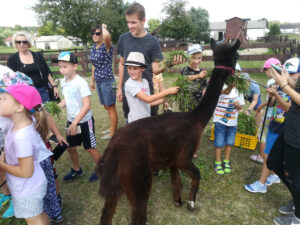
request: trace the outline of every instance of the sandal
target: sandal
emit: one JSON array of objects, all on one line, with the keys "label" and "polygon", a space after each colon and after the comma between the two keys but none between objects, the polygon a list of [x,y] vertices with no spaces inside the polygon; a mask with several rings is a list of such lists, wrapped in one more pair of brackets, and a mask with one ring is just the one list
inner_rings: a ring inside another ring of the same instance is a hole
[{"label": "sandal", "polygon": [[101,132],[101,134],[105,134],[103,135],[108,134],[110,133],[110,130],[108,129],[106,130]]},{"label": "sandal", "polygon": [[103,140],[108,140],[112,138],[113,137],[108,134],[106,134],[100,138]]}]

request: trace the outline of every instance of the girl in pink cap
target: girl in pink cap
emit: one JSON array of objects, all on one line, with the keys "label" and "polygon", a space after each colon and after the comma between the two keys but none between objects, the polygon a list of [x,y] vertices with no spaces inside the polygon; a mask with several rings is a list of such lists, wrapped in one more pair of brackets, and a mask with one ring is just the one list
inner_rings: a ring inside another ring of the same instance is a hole
[{"label": "girl in pink cap", "polygon": [[[6,160],[1,157],[0,162],[0,169],[6,172],[7,181],[12,198],[14,209],[14,215],[18,218],[24,218],[29,225],[50,225],[49,219],[43,208],[43,198],[46,194],[47,182],[45,175],[39,163],[40,143],[40,135],[44,140],[48,133],[48,129],[46,117],[41,107],[42,101],[38,91],[33,87],[22,84],[10,85],[5,89],[0,88],[0,115],[9,118],[12,122],[5,139],[5,144],[4,148]],[[36,122],[32,122],[32,116],[36,111]]]}]

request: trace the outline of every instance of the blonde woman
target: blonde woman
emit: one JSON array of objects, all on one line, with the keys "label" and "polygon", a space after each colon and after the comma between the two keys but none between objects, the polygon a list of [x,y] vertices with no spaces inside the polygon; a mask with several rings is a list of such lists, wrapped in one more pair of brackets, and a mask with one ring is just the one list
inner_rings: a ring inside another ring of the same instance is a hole
[{"label": "blonde woman", "polygon": [[32,46],[32,40],[30,36],[27,32],[23,31],[19,31],[13,35],[13,45],[18,51],[12,55],[8,60],[7,66],[14,71],[18,71],[22,72],[31,78],[33,82],[34,86],[40,94],[42,98],[42,102],[44,103],[50,100],[49,96],[48,87],[48,83],[54,87],[54,96],[58,98],[58,91],[56,86],[52,78],[50,69],[49,68],[43,57],[40,53],[31,51],[30,49]]}]

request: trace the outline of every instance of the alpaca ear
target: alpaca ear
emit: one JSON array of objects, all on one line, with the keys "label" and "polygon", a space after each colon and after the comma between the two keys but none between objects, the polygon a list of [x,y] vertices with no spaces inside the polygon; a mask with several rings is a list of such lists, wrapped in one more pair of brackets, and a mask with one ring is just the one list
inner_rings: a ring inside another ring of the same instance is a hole
[{"label": "alpaca ear", "polygon": [[232,47],[233,50],[236,51],[239,49],[241,42],[239,39],[236,39],[236,40]]},{"label": "alpaca ear", "polygon": [[211,49],[214,51],[217,47],[217,45],[214,39],[212,37],[211,40]]}]

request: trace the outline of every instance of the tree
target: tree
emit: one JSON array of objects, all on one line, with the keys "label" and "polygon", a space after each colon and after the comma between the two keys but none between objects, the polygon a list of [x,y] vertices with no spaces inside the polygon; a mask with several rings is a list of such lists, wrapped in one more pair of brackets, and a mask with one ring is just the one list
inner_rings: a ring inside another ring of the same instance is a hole
[{"label": "tree", "polygon": [[5,41],[4,43],[5,38],[4,37],[0,35],[0,46],[5,46]]},{"label": "tree", "polygon": [[121,32],[124,32],[124,27],[127,27],[125,17],[125,6],[122,0],[52,0],[37,0],[39,1],[33,8],[36,14],[38,14],[40,20],[39,23],[45,25],[50,20],[54,26],[61,26],[64,30],[66,35],[73,36],[81,39],[85,45],[92,40],[90,34],[90,30],[93,25],[101,23],[106,23],[110,32],[111,32],[113,41],[117,40]]},{"label": "tree", "polygon": [[190,16],[193,24],[193,28],[191,34],[191,39],[196,41],[197,42],[203,41],[207,42],[209,39],[209,16],[208,11],[200,7],[196,8],[192,7],[189,11],[189,13],[188,13]]},{"label": "tree", "polygon": [[187,12],[185,9],[187,2],[184,0],[169,0],[169,3],[165,4],[165,9],[164,7],[163,12],[165,12],[167,16],[162,22],[161,27],[159,32],[162,37],[166,37],[175,39],[177,41],[182,41],[190,37],[192,35],[190,35],[192,31],[192,22],[191,17],[187,16]]},{"label": "tree", "polygon": [[269,30],[270,28],[270,30],[268,34],[269,35],[277,35],[281,34],[280,28],[279,25],[280,24],[274,23],[271,25],[270,26]]},{"label": "tree", "polygon": [[62,25],[53,24],[53,22],[49,21],[47,21],[44,25],[38,28],[38,36],[47,35],[64,35],[65,31],[64,30],[61,26]]},{"label": "tree", "polygon": [[148,24],[149,28],[148,29],[151,34],[159,25],[160,27],[160,20],[158,19],[154,19],[152,18],[148,20]]}]

